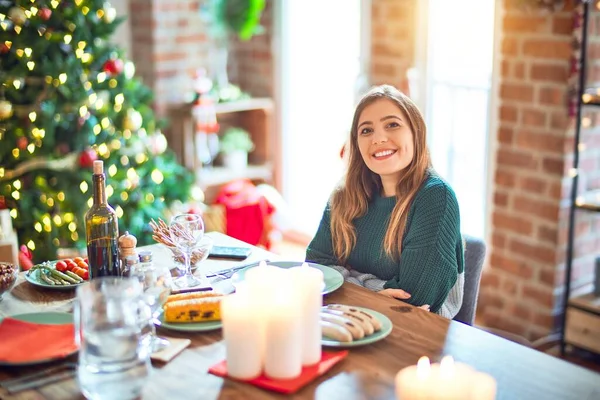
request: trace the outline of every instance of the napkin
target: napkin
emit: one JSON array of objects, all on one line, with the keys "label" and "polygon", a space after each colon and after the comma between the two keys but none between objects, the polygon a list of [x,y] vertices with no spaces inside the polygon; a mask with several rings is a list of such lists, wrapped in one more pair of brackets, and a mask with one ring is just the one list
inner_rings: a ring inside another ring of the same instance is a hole
[{"label": "napkin", "polygon": [[[276,380],[267,377],[263,374],[255,379],[243,381],[262,388],[285,394],[291,394],[297,391],[315,379],[324,374],[338,362],[345,358],[349,351],[345,350],[337,352],[322,352],[322,357],[320,362],[313,366],[303,368],[300,376],[294,379],[284,380]],[[222,377],[228,377],[226,360],[224,360],[209,368],[209,373]]]},{"label": "napkin", "polygon": [[25,363],[48,359],[64,357],[71,354],[77,350],[77,346],[74,339],[74,324],[64,324],[56,325],[31,323],[7,317],[0,322],[0,361],[15,363]]}]

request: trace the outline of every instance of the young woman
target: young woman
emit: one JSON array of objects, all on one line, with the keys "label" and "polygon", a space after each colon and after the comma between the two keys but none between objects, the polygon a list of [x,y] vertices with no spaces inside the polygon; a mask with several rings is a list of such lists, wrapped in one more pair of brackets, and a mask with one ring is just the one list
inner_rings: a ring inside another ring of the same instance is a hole
[{"label": "young woman", "polygon": [[464,258],[460,224],[459,208],[454,191],[432,169],[426,142],[426,127],[421,113],[411,100],[392,86],[385,85],[372,88],[362,99],[355,110],[348,148],[348,166],[343,182],[333,193],[326,207],[319,227],[306,252],[306,260],[333,267],[342,273],[346,280],[383,294],[435,312],[448,318],[453,318],[462,306],[464,279]]}]

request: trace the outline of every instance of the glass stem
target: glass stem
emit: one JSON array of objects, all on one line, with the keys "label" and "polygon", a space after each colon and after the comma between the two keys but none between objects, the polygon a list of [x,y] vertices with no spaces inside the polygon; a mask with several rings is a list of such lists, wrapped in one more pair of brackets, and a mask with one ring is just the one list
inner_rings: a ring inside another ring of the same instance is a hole
[{"label": "glass stem", "polygon": [[191,268],[191,253],[192,253],[189,249],[184,252],[185,270],[185,276],[189,278],[192,277]]}]

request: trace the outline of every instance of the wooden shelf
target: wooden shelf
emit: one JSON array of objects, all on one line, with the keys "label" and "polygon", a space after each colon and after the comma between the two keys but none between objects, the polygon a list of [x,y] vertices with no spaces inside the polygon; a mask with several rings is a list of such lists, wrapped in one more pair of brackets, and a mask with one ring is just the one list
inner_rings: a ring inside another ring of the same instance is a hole
[{"label": "wooden shelf", "polygon": [[198,170],[197,177],[199,184],[203,187],[207,187],[223,185],[236,179],[249,179],[255,181],[271,181],[273,176],[273,170],[271,164],[265,164],[263,165],[249,165],[246,169],[237,171],[223,167],[203,168]]},{"label": "wooden shelf", "polygon": [[589,211],[600,212],[600,190],[593,190],[584,193],[583,195],[577,197],[576,200],[575,205],[577,208]]},{"label": "wooden shelf", "polygon": [[273,109],[273,101],[269,98],[250,98],[236,101],[220,103],[216,104],[215,107],[217,114],[221,114],[239,112],[256,110]]}]

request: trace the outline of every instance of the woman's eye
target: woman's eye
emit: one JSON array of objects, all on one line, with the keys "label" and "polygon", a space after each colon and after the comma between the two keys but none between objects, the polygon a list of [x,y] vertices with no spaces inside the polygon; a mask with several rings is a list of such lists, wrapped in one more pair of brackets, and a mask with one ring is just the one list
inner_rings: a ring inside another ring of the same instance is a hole
[{"label": "woman's eye", "polygon": [[389,128],[396,128],[400,126],[399,123],[395,122],[391,122],[386,126]]},{"label": "woman's eye", "polygon": [[373,131],[372,130],[371,128],[364,128],[359,132],[361,135],[365,135]]}]

